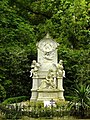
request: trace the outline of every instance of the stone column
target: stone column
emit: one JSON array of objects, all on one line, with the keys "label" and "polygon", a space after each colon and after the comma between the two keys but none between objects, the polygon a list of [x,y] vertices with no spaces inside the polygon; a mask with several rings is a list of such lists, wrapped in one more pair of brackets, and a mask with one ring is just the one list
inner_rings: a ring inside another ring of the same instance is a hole
[{"label": "stone column", "polygon": [[63,89],[63,78],[61,77],[56,78],[58,79],[58,89],[61,89],[59,90]]},{"label": "stone column", "polygon": [[58,79],[58,89],[60,90],[59,94],[59,98],[62,100],[64,100],[64,98],[63,91],[64,93],[63,84],[63,79],[64,78],[60,77],[56,79]]},{"label": "stone column", "polygon": [[33,77],[32,87],[31,92],[32,92],[31,99],[32,100],[34,101],[37,100],[37,95],[38,83],[38,78],[34,77]]}]

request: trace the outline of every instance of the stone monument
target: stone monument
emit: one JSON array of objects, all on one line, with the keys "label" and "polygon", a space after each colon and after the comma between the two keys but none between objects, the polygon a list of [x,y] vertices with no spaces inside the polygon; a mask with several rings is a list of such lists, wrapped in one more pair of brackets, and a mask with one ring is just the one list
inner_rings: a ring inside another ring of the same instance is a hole
[{"label": "stone monument", "polygon": [[63,91],[64,93],[63,84],[63,77],[65,77],[65,72],[63,68],[63,62],[61,59],[58,64],[58,61],[57,48],[59,44],[50,37],[48,33],[45,37],[36,44],[38,52],[37,61],[36,63],[36,60],[33,60],[31,66],[30,77],[32,77],[32,86],[31,93],[32,91],[31,99],[29,100],[34,101],[43,101],[48,100],[48,101],[52,99],[55,100],[64,100],[64,98]]}]

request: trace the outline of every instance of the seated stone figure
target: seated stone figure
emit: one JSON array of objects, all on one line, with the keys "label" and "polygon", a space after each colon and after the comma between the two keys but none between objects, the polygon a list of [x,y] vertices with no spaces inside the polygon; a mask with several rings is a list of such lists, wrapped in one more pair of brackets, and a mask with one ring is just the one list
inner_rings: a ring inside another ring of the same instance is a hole
[{"label": "seated stone figure", "polygon": [[46,79],[42,80],[41,84],[39,88],[40,89],[41,89],[50,88],[48,89],[56,88],[56,85],[54,83],[54,71],[51,69],[50,69],[46,77]]}]

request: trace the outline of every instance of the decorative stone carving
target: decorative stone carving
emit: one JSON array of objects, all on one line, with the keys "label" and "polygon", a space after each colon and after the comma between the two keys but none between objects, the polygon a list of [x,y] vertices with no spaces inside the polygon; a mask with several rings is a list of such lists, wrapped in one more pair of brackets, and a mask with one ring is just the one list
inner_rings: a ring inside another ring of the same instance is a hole
[{"label": "decorative stone carving", "polygon": [[[48,70],[47,71],[51,68],[52,69],[53,68],[52,63],[57,63],[57,47],[59,44],[54,41],[49,35],[48,33],[45,38],[41,40],[37,43],[38,53],[38,60],[36,60],[42,64],[42,68],[40,69],[44,70]],[[49,65],[50,68],[48,68],[48,63]]]},{"label": "decorative stone carving", "polygon": [[61,59],[58,64],[57,48],[59,44],[50,37],[48,33],[43,39],[38,42],[36,46],[37,46],[38,54],[37,59],[37,63],[36,60],[33,60],[31,66],[30,77],[32,77],[32,86],[31,93],[32,91],[31,100],[36,101],[36,100],[39,101],[37,100],[41,101],[54,99],[52,100],[64,100],[63,91],[64,91],[63,86],[63,77],[65,77],[65,72],[63,66],[63,62]]},{"label": "decorative stone carving", "polygon": [[40,63],[37,63],[36,60],[33,60],[31,66],[30,77],[34,76],[32,77],[38,77],[38,72],[40,65]]},{"label": "decorative stone carving", "polygon": [[41,84],[39,88],[40,89],[52,89],[56,88],[56,85],[54,83],[54,78],[55,74],[54,76],[55,72],[51,69],[50,69],[46,77],[46,79],[42,80]]},{"label": "decorative stone carving", "polygon": [[62,69],[64,69],[63,66],[63,61],[61,59],[57,65],[54,64],[56,68],[56,76],[57,78],[62,77],[62,78],[65,77],[65,71]]}]

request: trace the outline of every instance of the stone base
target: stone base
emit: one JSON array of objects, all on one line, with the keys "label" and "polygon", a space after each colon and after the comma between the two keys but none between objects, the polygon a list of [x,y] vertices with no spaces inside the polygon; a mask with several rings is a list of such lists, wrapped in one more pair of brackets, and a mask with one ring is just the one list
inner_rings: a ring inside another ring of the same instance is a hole
[{"label": "stone base", "polygon": [[65,90],[61,89],[63,90],[54,89],[56,90],[48,89],[45,89],[41,90],[36,91],[38,92],[38,96],[37,101],[50,101],[52,99],[56,101],[59,100],[64,100],[63,91]]}]

